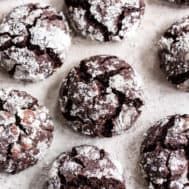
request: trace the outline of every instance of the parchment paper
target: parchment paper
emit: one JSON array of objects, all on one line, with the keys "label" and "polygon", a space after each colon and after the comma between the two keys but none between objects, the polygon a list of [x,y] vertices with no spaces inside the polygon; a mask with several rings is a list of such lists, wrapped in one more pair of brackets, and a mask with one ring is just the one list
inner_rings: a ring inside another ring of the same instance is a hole
[{"label": "parchment paper", "polygon": [[[66,61],[62,68],[51,77],[42,82],[30,84],[21,83],[10,78],[6,73],[0,72],[0,87],[10,87],[27,91],[39,99],[40,102],[48,107],[54,119],[55,129],[53,143],[44,160],[40,161],[37,165],[22,172],[16,175],[9,175],[0,174],[0,189],[40,189],[44,181],[48,164],[58,155],[64,151],[70,150],[72,146],[83,144],[92,144],[104,148],[115,156],[120,162],[124,168],[127,182],[127,189],[143,189],[147,188],[138,168],[139,150],[143,135],[152,124],[159,119],[171,114],[180,113],[189,113],[189,94],[177,90],[165,80],[165,76],[160,70],[157,55],[157,49],[156,44],[161,35],[165,30],[171,24],[178,19],[189,14],[189,8],[178,7],[165,3],[161,3],[157,0],[146,0],[146,11],[140,27],[136,32],[130,35],[128,39],[120,43],[109,43],[103,44],[73,37],[73,43],[71,47]],[[80,60],[89,56],[97,54],[111,54],[119,56],[127,60],[127,62],[133,66],[140,75],[143,82],[143,86],[145,97],[145,105],[141,116],[136,125],[123,135],[110,138],[101,139],[97,138],[90,138],[76,133],[66,127],[58,110],[57,101],[59,88],[61,81],[72,67],[78,64]],[[0,14],[1,16],[16,5],[28,2],[40,2],[39,0],[0,0]],[[49,2],[59,10],[63,7],[63,0],[45,0],[41,2]]]}]

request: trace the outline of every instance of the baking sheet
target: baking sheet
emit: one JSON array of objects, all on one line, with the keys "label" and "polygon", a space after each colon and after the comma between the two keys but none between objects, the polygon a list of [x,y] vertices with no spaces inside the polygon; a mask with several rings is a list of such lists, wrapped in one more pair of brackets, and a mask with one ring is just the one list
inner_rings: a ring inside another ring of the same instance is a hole
[{"label": "baking sheet", "polygon": [[[85,40],[80,38],[73,38],[73,43],[71,47],[66,61],[63,67],[54,74],[53,76],[42,82],[30,84],[21,83],[10,78],[7,74],[0,72],[0,79],[1,87],[10,87],[27,91],[39,99],[40,102],[48,107],[54,119],[55,130],[53,143],[44,160],[40,161],[37,165],[22,172],[16,175],[9,175],[0,174],[0,188],[5,189],[40,189],[44,181],[48,164],[58,155],[64,151],[70,150],[72,146],[83,144],[92,144],[104,148],[115,156],[120,162],[125,170],[127,185],[127,189],[143,189],[147,188],[138,168],[139,150],[143,135],[152,124],[159,119],[171,114],[180,113],[189,113],[189,93],[182,92],[177,90],[165,80],[164,74],[160,71],[157,56],[157,49],[156,44],[161,35],[168,26],[178,19],[189,14],[189,8],[170,6],[170,4],[160,2],[157,0],[148,0],[146,3],[146,12],[140,28],[134,33],[129,36],[129,39],[119,43],[110,43],[102,44]],[[66,127],[58,110],[57,100],[59,88],[62,79],[74,65],[78,65],[79,60],[95,54],[110,54],[119,56],[127,60],[127,62],[133,66],[140,75],[143,82],[143,86],[145,99],[145,104],[142,115],[134,127],[122,135],[111,138],[92,138],[81,135],[74,132],[70,129]],[[0,17],[14,6],[28,2],[40,2],[39,0],[0,0]],[[63,0],[43,0],[42,2],[46,2],[51,4],[60,10],[63,5]]]}]

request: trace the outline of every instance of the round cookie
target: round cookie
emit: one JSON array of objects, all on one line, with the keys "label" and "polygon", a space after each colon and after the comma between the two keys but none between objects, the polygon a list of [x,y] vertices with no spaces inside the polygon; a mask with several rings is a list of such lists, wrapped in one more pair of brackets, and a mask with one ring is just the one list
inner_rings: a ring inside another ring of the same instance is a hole
[{"label": "round cookie", "polygon": [[104,41],[116,41],[124,39],[130,30],[134,28],[134,26],[139,25],[142,15],[143,17],[145,5],[143,0],[85,0],[66,0],[67,10],[68,14],[68,18],[70,21],[71,25],[79,35],[89,38],[93,40]]},{"label": "round cookie", "polygon": [[149,184],[149,189],[188,189],[189,185],[189,177],[188,179],[189,171],[188,165],[189,161],[189,155],[188,151],[189,147],[189,115],[174,115],[166,118],[158,122],[152,127],[148,131],[142,144],[141,151],[141,167],[145,177]]},{"label": "round cookie", "polygon": [[165,33],[161,39],[159,43],[160,47],[159,51],[160,59],[160,64],[161,68],[166,74],[168,80],[178,88],[187,91],[189,91],[189,17],[185,17],[180,21],[173,24]]},{"label": "round cookie", "polygon": [[48,6],[44,6],[37,4],[27,4],[18,7],[12,10],[4,19],[0,26],[0,67],[2,68],[12,75],[15,79],[32,82],[42,80],[53,74],[54,71],[63,64],[67,52],[71,42],[68,25],[63,15],[58,13],[57,13],[55,9]]},{"label": "round cookie", "polygon": [[129,64],[115,56],[97,55],[81,61],[79,66],[72,69],[64,80],[60,89],[59,100],[62,113],[66,119],[70,127],[77,131],[87,135],[96,136],[101,136],[110,137],[114,135],[120,134],[131,127],[135,123],[141,112],[141,108],[143,104],[142,92],[135,72]]},{"label": "round cookie", "polygon": [[14,174],[23,170],[35,164],[43,157],[50,145],[52,140],[53,134],[53,124],[47,109],[43,106],[39,106],[37,99],[33,97],[29,94],[25,92],[16,90],[6,89],[0,89],[0,172],[4,172]]},{"label": "round cookie", "polygon": [[124,176],[123,175],[123,171],[119,163],[115,160],[106,152],[102,149],[98,149],[97,147],[93,146],[85,145],[81,145],[83,146],[73,147],[71,152],[62,153],[53,163],[50,170],[48,176],[48,180],[45,189],[63,189],[61,188],[79,189],[126,189],[125,184]]}]

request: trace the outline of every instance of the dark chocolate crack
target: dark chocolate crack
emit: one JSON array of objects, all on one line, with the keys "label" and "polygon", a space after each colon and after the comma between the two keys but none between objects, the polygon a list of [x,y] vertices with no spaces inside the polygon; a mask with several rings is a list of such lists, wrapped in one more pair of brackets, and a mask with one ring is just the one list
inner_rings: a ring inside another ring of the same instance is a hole
[{"label": "dark chocolate crack", "polygon": [[[63,114],[70,124],[76,131],[93,136],[101,136],[110,137],[113,135],[118,134],[130,128],[135,123],[141,112],[141,108],[144,103],[141,93],[142,93],[134,71],[126,62],[114,56],[95,56],[81,61],[79,67],[73,68],[63,82],[60,91],[60,106]],[[127,115],[127,109],[131,113]],[[124,116],[128,120],[124,122]]]}]

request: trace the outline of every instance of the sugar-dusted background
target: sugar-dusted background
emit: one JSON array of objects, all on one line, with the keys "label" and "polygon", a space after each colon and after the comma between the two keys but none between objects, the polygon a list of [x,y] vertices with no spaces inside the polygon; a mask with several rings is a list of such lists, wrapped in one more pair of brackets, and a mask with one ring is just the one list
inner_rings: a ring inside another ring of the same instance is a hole
[{"label": "sugar-dusted background", "polygon": [[[58,155],[62,152],[70,149],[72,146],[82,144],[93,144],[104,148],[115,156],[121,163],[125,170],[128,189],[144,189],[148,187],[145,185],[138,169],[139,148],[145,131],[149,128],[152,123],[167,115],[178,113],[189,113],[189,93],[180,92],[170,85],[166,80],[159,68],[157,53],[156,43],[160,36],[167,27],[176,20],[189,14],[189,8],[176,7],[166,3],[161,3],[157,0],[146,0],[146,12],[140,28],[126,40],[120,43],[111,43],[101,44],[89,41],[79,38],[73,38],[73,43],[71,47],[66,61],[63,67],[52,76],[43,82],[31,84],[24,84],[12,79],[6,74],[0,71],[0,87],[11,87],[29,92],[40,100],[40,102],[48,107],[54,119],[55,130],[53,143],[44,160],[39,162],[37,165],[22,172],[20,174],[11,176],[0,174],[0,188],[5,189],[40,189],[44,179],[47,165]],[[141,117],[136,124],[136,125],[123,135],[107,139],[91,138],[78,134],[66,127],[58,110],[57,101],[59,88],[61,81],[72,67],[78,64],[80,59],[97,54],[113,54],[125,59],[135,68],[140,75],[143,82],[143,87],[146,100],[143,112]],[[63,0],[0,0],[0,14],[1,16],[13,7],[19,4],[30,2],[46,2],[51,4],[61,11],[63,4]]]}]

